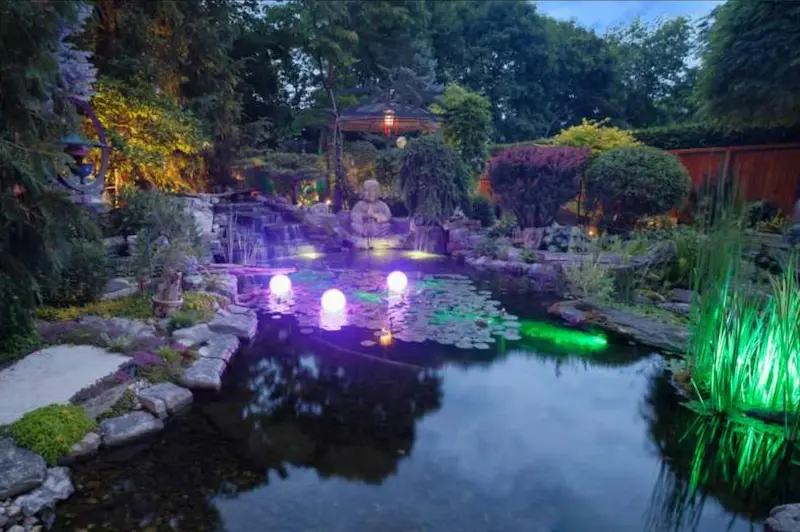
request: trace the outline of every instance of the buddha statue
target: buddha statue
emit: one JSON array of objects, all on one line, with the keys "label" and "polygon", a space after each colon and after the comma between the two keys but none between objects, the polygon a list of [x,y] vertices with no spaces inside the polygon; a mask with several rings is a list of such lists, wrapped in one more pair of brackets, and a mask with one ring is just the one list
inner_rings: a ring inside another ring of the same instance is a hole
[{"label": "buddha statue", "polygon": [[363,199],[355,204],[351,211],[350,218],[352,230],[356,235],[364,237],[379,237],[388,235],[391,231],[392,214],[387,204],[380,200],[380,184],[375,180],[368,180],[363,183],[362,195]]}]

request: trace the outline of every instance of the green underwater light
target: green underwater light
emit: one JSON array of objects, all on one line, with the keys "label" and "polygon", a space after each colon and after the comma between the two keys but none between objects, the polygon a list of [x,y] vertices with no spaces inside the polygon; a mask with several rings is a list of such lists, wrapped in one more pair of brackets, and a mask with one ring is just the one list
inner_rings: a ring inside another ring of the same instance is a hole
[{"label": "green underwater light", "polygon": [[527,339],[547,341],[562,348],[578,351],[601,351],[607,348],[608,344],[608,340],[604,335],[560,327],[544,321],[520,320],[520,332],[523,337]]}]

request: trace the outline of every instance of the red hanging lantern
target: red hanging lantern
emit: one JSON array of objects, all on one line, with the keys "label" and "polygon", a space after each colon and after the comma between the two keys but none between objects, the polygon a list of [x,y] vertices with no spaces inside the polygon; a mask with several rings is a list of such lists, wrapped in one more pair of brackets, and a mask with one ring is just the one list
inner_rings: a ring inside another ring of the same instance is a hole
[{"label": "red hanging lantern", "polygon": [[393,110],[389,109],[384,110],[383,125],[383,131],[385,136],[389,137],[392,133],[397,134],[399,126],[397,118]]}]

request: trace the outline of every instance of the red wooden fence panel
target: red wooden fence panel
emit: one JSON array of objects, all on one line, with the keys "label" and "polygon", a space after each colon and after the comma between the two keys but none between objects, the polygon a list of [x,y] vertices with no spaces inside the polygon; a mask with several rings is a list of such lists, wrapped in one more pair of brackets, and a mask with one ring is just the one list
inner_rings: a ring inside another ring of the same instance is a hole
[{"label": "red wooden fence panel", "polygon": [[800,174],[800,144],[777,144],[772,145],[672,150],[686,167],[691,176],[694,186],[701,186],[707,178],[717,179],[721,175],[731,176],[740,188],[746,201],[766,200],[790,215],[797,197]]}]

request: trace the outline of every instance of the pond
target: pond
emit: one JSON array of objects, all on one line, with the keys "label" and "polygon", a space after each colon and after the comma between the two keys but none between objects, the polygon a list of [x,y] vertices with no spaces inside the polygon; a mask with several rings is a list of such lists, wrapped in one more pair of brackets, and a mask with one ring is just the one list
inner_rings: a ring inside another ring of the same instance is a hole
[{"label": "pond", "polygon": [[[536,531],[751,530],[774,505],[797,499],[799,483],[783,463],[767,471],[761,458],[775,455],[774,440],[699,419],[680,403],[657,354],[590,334],[570,331],[546,320],[547,298],[530,292],[524,280],[469,272],[432,257],[373,256],[322,258],[296,263],[302,270],[292,276],[299,299],[290,309],[266,300],[256,339],[235,357],[220,395],[199,398],[189,412],[172,420],[155,439],[103,455],[74,469],[75,495],[57,508],[56,530],[132,530],[353,532],[368,531]],[[310,302],[333,283],[345,291],[349,302],[347,319],[330,324]],[[392,269],[403,269],[410,280],[406,302],[395,306],[368,288]],[[391,316],[393,336],[379,341],[373,330]],[[436,323],[426,329],[423,318]]]}]

